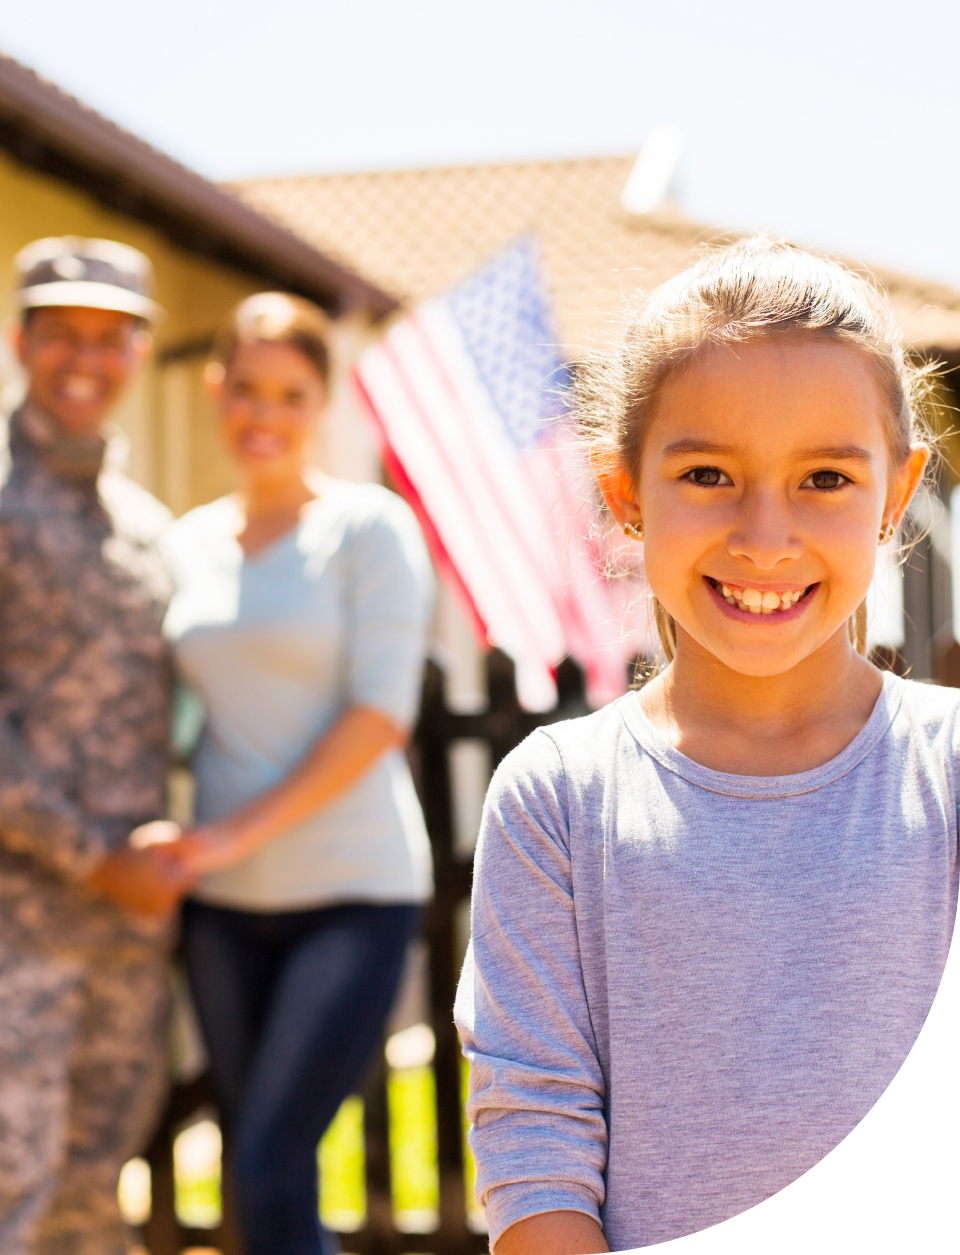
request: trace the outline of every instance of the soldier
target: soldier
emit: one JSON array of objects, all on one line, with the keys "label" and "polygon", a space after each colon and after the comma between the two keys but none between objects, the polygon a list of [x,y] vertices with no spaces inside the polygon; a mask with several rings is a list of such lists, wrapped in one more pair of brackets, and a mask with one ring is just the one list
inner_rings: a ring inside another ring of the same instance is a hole
[{"label": "soldier", "polygon": [[168,742],[169,671],[160,628],[170,589],[155,541],[170,517],[163,506],[114,467],[100,424],[149,351],[151,267],[142,253],[114,242],[69,238],[35,242],[17,256],[21,317],[16,346],[28,380],[27,398],[9,420],[9,461],[0,497],[0,1250],[6,1255],[121,1255],[129,1245],[117,1202],[119,1168],[144,1145],[164,1093],[169,917],[186,886],[171,862],[130,833],[163,814]]}]

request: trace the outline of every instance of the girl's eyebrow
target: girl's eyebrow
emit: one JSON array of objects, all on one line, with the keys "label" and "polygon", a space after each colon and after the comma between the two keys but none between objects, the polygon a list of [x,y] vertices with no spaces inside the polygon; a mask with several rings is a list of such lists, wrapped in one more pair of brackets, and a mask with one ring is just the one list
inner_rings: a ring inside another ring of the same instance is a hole
[{"label": "girl's eyebrow", "polygon": [[855,461],[869,464],[874,461],[873,453],[863,447],[851,444],[852,445],[822,446],[803,451],[798,455],[801,460],[816,460]]},{"label": "girl's eyebrow", "polygon": [[663,452],[665,456],[698,455],[696,454],[737,456],[741,451],[736,447],[693,439],[680,439],[666,445]]},{"label": "girl's eyebrow", "polygon": [[[825,460],[832,461],[853,461],[870,464],[874,461],[873,453],[861,446],[852,445],[820,446],[800,451],[796,456],[798,460],[807,461]],[[663,452],[665,457],[699,455],[729,456],[736,457],[741,451],[738,447],[691,439],[680,439],[666,445]]]}]

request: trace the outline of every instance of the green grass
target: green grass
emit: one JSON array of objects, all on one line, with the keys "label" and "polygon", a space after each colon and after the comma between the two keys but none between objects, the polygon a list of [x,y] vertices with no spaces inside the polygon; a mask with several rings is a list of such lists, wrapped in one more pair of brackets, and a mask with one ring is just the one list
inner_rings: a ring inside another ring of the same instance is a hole
[{"label": "green grass", "polygon": [[219,1223],[221,1216],[220,1180],[221,1154],[221,1141],[219,1129],[213,1121],[204,1119],[185,1129],[177,1136],[174,1146],[175,1208],[181,1222],[191,1227],[210,1228]]},{"label": "green grass", "polygon": [[439,1202],[439,1183],[437,1153],[436,1089],[433,1071],[428,1065],[391,1071],[388,1082],[388,1100],[393,1206],[399,1228],[414,1232],[427,1232],[436,1227]]},{"label": "green grass", "polygon": [[221,1216],[220,1178],[216,1177],[199,1180],[176,1180],[176,1212],[182,1224],[197,1228],[212,1228],[219,1224]]},{"label": "green grass", "polygon": [[[431,1066],[391,1070],[388,1081],[388,1104],[393,1205],[399,1229],[409,1232],[429,1232],[436,1226],[439,1203],[436,1090]],[[358,1096],[347,1098],[318,1146],[321,1218],[328,1227],[346,1232],[361,1228],[365,1222],[366,1204],[364,1176],[363,1103]],[[193,1176],[178,1171],[176,1182],[176,1209],[183,1221],[200,1226],[216,1224],[220,1213],[220,1173]],[[465,1189],[468,1213],[474,1227],[480,1220],[474,1199],[475,1167],[466,1139],[466,1125],[464,1121]],[[464,1099],[466,1095],[467,1069],[465,1061],[462,1074]]]},{"label": "green grass", "polygon": [[333,1229],[350,1232],[363,1226],[366,1210],[366,1201],[364,1177],[365,1165],[363,1134],[363,1102],[358,1096],[351,1096],[345,1100],[321,1141],[318,1151],[320,1179],[320,1214],[324,1224]]},{"label": "green grass", "polygon": [[[435,1084],[432,1069],[426,1066],[390,1072],[388,1084],[388,1104],[393,1205],[400,1224],[415,1231],[427,1231],[434,1226],[439,1202]],[[320,1215],[326,1225],[345,1231],[355,1230],[363,1225],[366,1206],[364,1185],[363,1102],[356,1096],[347,1098],[321,1142],[319,1150],[320,1186]]]},{"label": "green grass", "polygon": [[461,1113],[462,1119],[465,1199],[468,1222],[475,1232],[486,1232],[484,1213],[475,1200],[476,1176],[475,1162],[467,1137],[469,1125],[466,1118],[465,1109],[469,1091],[469,1064],[465,1058],[461,1058]]}]

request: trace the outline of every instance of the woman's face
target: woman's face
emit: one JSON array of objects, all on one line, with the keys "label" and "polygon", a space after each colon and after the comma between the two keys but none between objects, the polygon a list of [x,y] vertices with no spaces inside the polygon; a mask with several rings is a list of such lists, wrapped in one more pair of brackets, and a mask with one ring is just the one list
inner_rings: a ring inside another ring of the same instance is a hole
[{"label": "woman's face", "polygon": [[221,412],[221,432],[228,449],[247,475],[273,479],[298,476],[308,458],[315,429],[326,399],[324,383],[308,358],[290,345],[266,342],[239,345],[221,380],[213,379],[211,387]]},{"label": "woman's face", "polygon": [[881,526],[900,517],[922,474],[928,451],[919,445],[902,468],[892,468],[886,438],[884,401],[867,359],[853,348],[824,341],[771,340],[710,350],[695,366],[665,382],[644,445],[638,491],[632,503],[645,529],[645,569],[652,589],[677,623],[679,648],[684,632],[734,671],[759,677],[785,673],[841,630],[865,596],[873,576]]}]

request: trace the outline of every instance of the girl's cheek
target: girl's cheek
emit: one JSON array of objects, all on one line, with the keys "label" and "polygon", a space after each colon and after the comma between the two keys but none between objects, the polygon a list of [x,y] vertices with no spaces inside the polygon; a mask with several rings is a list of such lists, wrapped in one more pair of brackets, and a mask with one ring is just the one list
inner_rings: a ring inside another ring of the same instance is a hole
[{"label": "girl's cheek", "polygon": [[696,573],[695,551],[688,552],[683,545],[676,543],[676,536],[670,540],[660,537],[645,542],[644,565],[645,573],[650,589],[671,613],[678,614],[688,602],[691,586],[699,578]]}]

